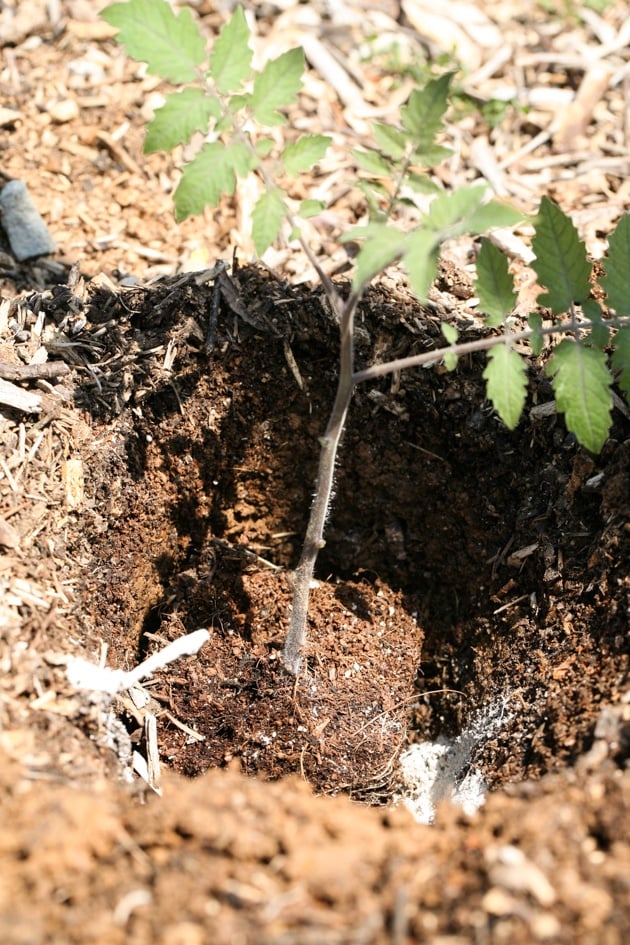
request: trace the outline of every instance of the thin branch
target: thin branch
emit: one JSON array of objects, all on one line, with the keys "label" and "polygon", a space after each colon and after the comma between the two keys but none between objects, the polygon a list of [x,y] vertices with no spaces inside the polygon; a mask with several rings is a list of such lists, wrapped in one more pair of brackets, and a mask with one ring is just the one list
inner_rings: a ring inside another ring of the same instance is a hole
[{"label": "thin branch", "polygon": [[52,361],[39,364],[14,364],[0,363],[0,378],[11,381],[18,381],[38,379],[48,379],[60,377],[68,374],[71,370],[70,366],[65,362],[61,361]]},{"label": "thin branch", "polygon": [[[256,151],[250,135],[245,129],[246,122],[239,122],[224,101],[219,98],[224,117],[231,119],[235,138],[245,145],[249,151],[259,162],[253,171],[259,174],[268,193],[278,188]],[[300,233],[299,238],[300,245],[314,269],[323,287],[327,297],[333,309],[338,313],[340,306],[340,297],[331,280],[321,266],[311,247]],[[293,230],[299,230],[295,215],[286,207],[285,218]]]},{"label": "thin branch", "polygon": [[[575,322],[572,320],[537,329],[529,329],[519,332],[482,338],[477,340],[443,347],[419,354],[369,367],[353,374],[353,381],[355,385],[398,371],[414,367],[419,367],[437,362],[449,354],[459,357],[480,351],[484,351],[501,344],[511,344],[528,339],[535,335],[565,334],[575,330]],[[630,316],[617,316],[606,321],[611,327],[622,327],[630,324]],[[588,319],[580,323],[582,328],[592,327],[594,322]]]}]

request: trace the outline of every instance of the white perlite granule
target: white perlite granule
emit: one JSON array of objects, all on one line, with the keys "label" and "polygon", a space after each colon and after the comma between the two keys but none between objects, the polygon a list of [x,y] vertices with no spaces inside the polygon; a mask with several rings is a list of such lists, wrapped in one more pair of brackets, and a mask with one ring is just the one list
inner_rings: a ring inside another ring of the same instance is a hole
[{"label": "white perlite granule", "polygon": [[399,761],[401,774],[402,790],[396,799],[397,803],[403,803],[420,823],[430,824],[434,822],[436,805],[441,801],[447,799],[460,806],[468,814],[474,813],[484,802],[487,786],[480,772],[472,766],[475,754],[511,716],[506,710],[507,699],[503,698],[481,710],[473,719],[469,727],[453,740],[441,736],[434,742],[415,743],[402,753]]}]

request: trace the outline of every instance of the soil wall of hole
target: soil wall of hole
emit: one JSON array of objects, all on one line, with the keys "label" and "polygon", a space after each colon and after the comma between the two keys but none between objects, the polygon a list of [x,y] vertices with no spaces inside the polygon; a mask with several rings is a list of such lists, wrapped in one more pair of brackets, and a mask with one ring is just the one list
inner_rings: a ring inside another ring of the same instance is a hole
[{"label": "soil wall of hole", "polygon": [[[93,504],[84,535],[91,555],[81,612],[91,634],[107,641],[114,662],[129,667],[163,641],[204,626],[212,631],[209,647],[161,676],[152,692],[163,713],[202,736],[198,742],[163,714],[159,744],[167,764],[189,775],[237,760],[245,772],[272,777],[298,770],[321,791],[347,790],[376,801],[390,796],[397,753],[406,741],[459,733],[487,706],[501,701],[505,724],[481,742],[475,759],[492,785],[534,776],[574,762],[590,746],[600,706],[619,700],[628,672],[628,429],[620,414],[601,457],[583,452],[554,415],[533,422],[527,415],[513,434],[504,429],[483,400],[482,360],[464,361],[452,375],[438,368],[407,373],[356,391],[337,471],[336,496],[318,566],[319,587],[313,594],[307,673],[295,687],[277,664],[290,603],[290,568],[296,563],[315,478],[318,438],[325,425],[336,379],[336,324],[317,295],[296,293],[254,268],[240,272],[239,286],[247,322],[224,305],[212,352],[206,346],[212,286],[168,285],[127,293],[123,299],[93,299],[93,322],[108,319],[107,348],[128,363],[85,399],[102,434],[92,464]],[[357,357],[363,364],[424,350],[437,341],[438,324],[404,295],[375,289],[362,304]],[[552,396],[542,375],[533,371],[530,407]],[[163,354],[169,343],[177,350],[174,371],[163,371]]]}]

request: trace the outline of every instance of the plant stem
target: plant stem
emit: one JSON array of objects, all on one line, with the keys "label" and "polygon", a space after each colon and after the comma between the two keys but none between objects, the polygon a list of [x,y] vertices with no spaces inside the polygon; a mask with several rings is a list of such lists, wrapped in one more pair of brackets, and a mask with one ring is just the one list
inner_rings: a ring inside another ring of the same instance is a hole
[{"label": "plant stem", "polygon": [[[344,303],[334,288],[326,292],[340,321],[340,356],[338,384],[334,403],[324,436],[320,440],[321,450],[315,492],[300,560],[294,574],[294,588],[289,630],[282,653],[282,661],[286,669],[295,675],[299,673],[302,663],[302,653],[306,639],[306,628],[311,582],[319,550],[325,545],[323,533],[332,493],[336,457],[353,391],[358,384],[402,369],[421,366],[441,360],[450,353],[460,356],[489,349],[497,345],[526,340],[536,333],[548,335],[576,330],[575,319],[535,330],[529,329],[508,335],[504,334],[447,346],[417,355],[373,366],[354,373],[353,336],[354,316],[362,292],[354,291]],[[617,316],[608,320],[612,326],[621,327],[630,323],[630,316]],[[585,318],[580,327],[589,327],[593,322]]]},{"label": "plant stem", "polygon": [[[319,550],[325,545],[323,534],[332,494],[337,453],[354,387],[353,375],[354,367],[353,340],[354,316],[361,292],[354,290],[345,302],[324,271],[307,241],[300,235],[300,243],[307,257],[315,269],[340,326],[340,352],[338,386],[333,406],[324,435],[320,440],[321,450],[315,491],[305,538],[299,562],[294,574],[294,588],[289,629],[282,652],[282,661],[286,669],[295,675],[299,673],[302,662],[302,653],[306,639],[306,629],[311,583]],[[244,142],[252,154],[256,154],[249,135],[233,120],[234,136]],[[268,192],[276,186],[265,166],[261,163],[257,168]],[[287,207],[285,215],[290,225],[296,229],[296,220]]]},{"label": "plant stem", "polygon": [[[528,329],[511,334],[503,334],[447,346],[404,358],[371,366],[353,374],[353,383],[356,385],[403,369],[432,364],[441,360],[449,353],[459,357],[476,352],[484,351],[501,344],[511,344],[531,338],[535,334],[547,335],[558,334],[565,334],[571,331],[576,332],[576,321],[572,320],[536,329]],[[630,316],[616,316],[606,320],[606,324],[616,327],[621,327],[630,324]],[[579,324],[582,329],[592,327],[594,323],[591,319],[585,319]]]},{"label": "plant stem", "polygon": [[306,534],[300,559],[294,575],[294,590],[289,630],[282,653],[282,660],[286,669],[296,675],[300,672],[302,661],[302,653],[306,639],[306,627],[311,583],[319,550],[325,545],[323,534],[332,494],[335,465],[338,449],[354,387],[353,374],[354,365],[353,342],[354,316],[360,296],[360,292],[353,292],[338,311],[340,326],[340,352],[338,384],[335,399],[325,432],[320,441],[321,448],[316,486]]}]

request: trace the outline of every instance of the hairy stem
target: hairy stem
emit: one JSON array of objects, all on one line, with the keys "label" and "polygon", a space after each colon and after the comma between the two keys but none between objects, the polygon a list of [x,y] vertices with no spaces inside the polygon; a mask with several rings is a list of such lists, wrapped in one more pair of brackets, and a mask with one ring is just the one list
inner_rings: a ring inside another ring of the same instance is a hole
[{"label": "hairy stem", "polygon": [[[434,363],[450,353],[460,356],[490,349],[496,345],[526,340],[536,333],[547,335],[575,331],[575,319],[535,330],[529,329],[511,334],[504,334],[447,346],[417,355],[373,366],[354,373],[353,336],[354,316],[361,292],[355,292],[343,303],[334,289],[329,295],[339,318],[341,331],[339,376],[335,400],[324,436],[320,439],[321,451],[315,493],[302,552],[295,574],[295,581],[289,630],[282,653],[282,661],[287,670],[297,675],[302,665],[302,653],[305,643],[311,580],[319,551],[325,544],[323,536],[332,493],[334,471],[338,449],[355,385],[402,369]],[[608,320],[610,324],[619,328],[630,322],[630,316],[617,316]],[[591,319],[585,319],[579,327],[584,328],[592,325]]]},{"label": "hairy stem", "polygon": [[353,374],[353,338],[354,316],[360,295],[354,291],[337,312],[340,324],[340,355],[338,384],[334,403],[324,435],[320,440],[321,450],[315,492],[301,555],[294,577],[295,581],[289,630],[282,653],[282,661],[287,670],[297,675],[302,665],[302,653],[306,638],[306,628],[311,583],[319,550],[324,546],[324,528],[330,504],[337,453],[354,387]]},{"label": "hairy stem", "polygon": [[[499,335],[481,338],[474,341],[458,343],[404,358],[371,366],[353,374],[353,381],[355,385],[408,368],[430,365],[443,359],[446,355],[451,354],[459,357],[476,352],[484,351],[501,344],[511,344],[531,338],[533,334],[548,335],[576,332],[576,321],[572,320],[536,329],[527,329],[511,334],[505,332]],[[616,316],[606,320],[606,324],[615,327],[622,327],[630,323],[630,316]],[[581,329],[592,327],[594,323],[591,319],[584,319],[580,324]]]},{"label": "hairy stem", "polygon": [[[321,449],[315,492],[304,542],[299,562],[294,575],[294,588],[289,629],[282,652],[282,661],[286,669],[296,675],[300,672],[302,661],[302,653],[306,639],[306,629],[311,583],[319,550],[324,546],[324,529],[331,499],[337,453],[354,387],[353,376],[354,366],[353,343],[354,316],[361,292],[353,292],[345,302],[323,269],[308,242],[300,235],[300,243],[307,257],[315,269],[340,326],[340,354],[337,392],[326,430],[320,441]],[[256,154],[250,136],[233,120],[234,136],[244,142],[252,154]],[[262,162],[257,169],[269,193],[276,185]],[[287,207],[285,215],[292,228],[296,229],[296,220]]]}]

